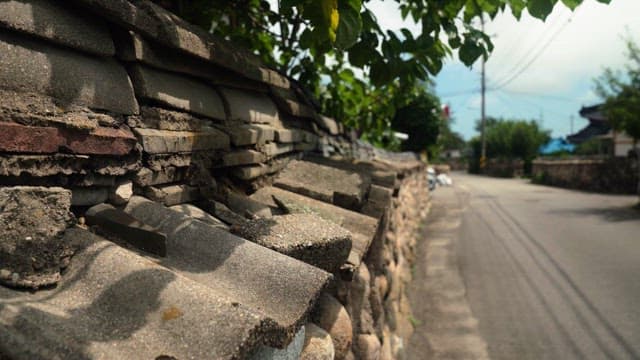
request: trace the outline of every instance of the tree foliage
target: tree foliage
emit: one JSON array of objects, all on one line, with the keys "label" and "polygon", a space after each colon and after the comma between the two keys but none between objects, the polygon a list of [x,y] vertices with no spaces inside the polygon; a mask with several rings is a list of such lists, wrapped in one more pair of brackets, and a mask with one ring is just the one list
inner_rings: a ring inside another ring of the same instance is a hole
[{"label": "tree foliage", "polygon": [[[508,8],[518,19],[525,9],[532,15],[544,20],[559,0],[393,0],[405,20],[418,25],[420,30],[416,35],[405,27],[396,32],[382,29],[376,16],[368,7],[369,0],[279,0],[275,9],[265,0],[154,0],[179,15],[219,36],[245,46],[261,57],[264,62],[299,81],[302,86],[312,92],[322,105],[321,111],[357,129],[380,144],[388,135],[395,111],[413,101],[416,92],[425,92],[417,88],[440,71],[446,58],[451,56],[456,49],[460,60],[470,67],[480,56],[487,57],[493,48],[490,38],[481,31],[479,18],[487,16],[491,18]],[[566,6],[574,10],[583,0],[560,0]],[[361,71],[364,76],[355,76],[354,69]],[[606,3],[611,0],[597,0]]]},{"label": "tree foliage", "polygon": [[604,73],[596,81],[596,92],[604,99],[603,110],[606,115],[609,122],[614,129],[624,131],[636,141],[640,139],[640,47],[630,39],[627,39],[627,55],[629,62],[625,67],[624,71],[615,71],[611,69],[605,69]]},{"label": "tree foliage", "polygon": [[[537,156],[539,147],[549,141],[550,137],[550,131],[541,129],[537,122],[513,119],[507,119],[487,118],[485,130],[487,158],[494,158],[520,159],[526,162],[531,160]],[[474,151],[474,156],[479,157],[481,144],[480,138],[476,137],[471,140],[472,147]]]}]

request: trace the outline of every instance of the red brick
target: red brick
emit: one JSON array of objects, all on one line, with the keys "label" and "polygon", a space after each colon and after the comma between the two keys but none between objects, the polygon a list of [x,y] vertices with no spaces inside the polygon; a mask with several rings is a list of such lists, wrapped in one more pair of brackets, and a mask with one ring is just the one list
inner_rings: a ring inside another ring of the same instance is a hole
[{"label": "red brick", "polygon": [[23,126],[18,124],[10,123],[0,123],[0,151],[9,152],[32,153],[53,153],[57,152],[59,148],[66,141],[61,137],[56,128]]},{"label": "red brick", "polygon": [[135,147],[137,140],[129,130],[99,127],[89,132],[67,129],[60,129],[53,127],[37,127],[27,126],[11,123],[0,123],[0,151],[22,153],[57,153],[64,147],[76,154],[97,155],[126,155]]},{"label": "red brick", "polygon": [[85,133],[66,129],[59,130],[66,141],[66,148],[77,154],[98,155],[126,155],[135,147],[137,140],[129,130],[99,127],[89,133]]}]

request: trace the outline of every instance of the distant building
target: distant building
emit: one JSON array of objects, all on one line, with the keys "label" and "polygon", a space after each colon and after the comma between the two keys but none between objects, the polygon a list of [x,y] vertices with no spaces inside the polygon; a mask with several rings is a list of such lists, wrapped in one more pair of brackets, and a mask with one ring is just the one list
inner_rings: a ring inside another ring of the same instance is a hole
[{"label": "distant building", "polygon": [[600,153],[612,156],[621,157],[627,156],[628,152],[633,149],[633,139],[623,132],[614,131],[609,123],[601,108],[602,104],[592,106],[582,107],[579,114],[590,122],[588,125],[576,133],[571,135],[567,136],[567,140],[571,143],[577,145],[581,144],[589,140],[597,139],[600,143]]}]

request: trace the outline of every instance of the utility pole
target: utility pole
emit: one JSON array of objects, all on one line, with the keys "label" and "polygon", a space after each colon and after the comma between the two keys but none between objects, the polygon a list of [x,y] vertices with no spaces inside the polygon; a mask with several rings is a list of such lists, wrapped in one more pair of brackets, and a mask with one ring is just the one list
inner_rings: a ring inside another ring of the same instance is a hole
[{"label": "utility pole", "polygon": [[574,132],[574,115],[571,115],[570,118],[570,134],[573,134]]},{"label": "utility pole", "polygon": [[[485,101],[486,86],[485,71],[485,57],[483,53],[481,61],[482,61],[481,66],[481,146],[480,169],[484,170],[486,163],[486,141],[485,128],[486,124]],[[482,14],[480,18],[481,24],[481,29],[484,33],[484,20]]]}]

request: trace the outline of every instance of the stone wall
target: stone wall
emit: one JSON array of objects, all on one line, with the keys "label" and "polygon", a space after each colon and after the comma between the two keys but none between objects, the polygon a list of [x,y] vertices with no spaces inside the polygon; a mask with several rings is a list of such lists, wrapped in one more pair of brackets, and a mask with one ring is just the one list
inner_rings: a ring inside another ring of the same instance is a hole
[{"label": "stone wall", "polygon": [[403,340],[412,332],[404,287],[410,276],[415,230],[426,209],[428,199],[424,165],[412,154],[387,153],[357,140],[339,122],[321,115],[303,90],[292,80],[262,65],[254,56],[204,32],[146,0],[78,0],[59,2],[40,0],[12,0],[0,2],[0,198],[2,234],[0,241],[0,358],[228,358],[381,359],[402,358]]},{"label": "stone wall", "polygon": [[540,159],[534,160],[532,168],[532,175],[534,182],[542,184],[596,192],[627,194],[635,194],[638,180],[637,161],[629,158],[600,158],[598,159]]}]

